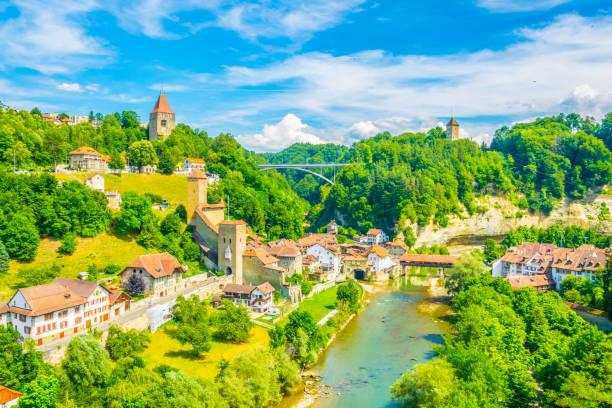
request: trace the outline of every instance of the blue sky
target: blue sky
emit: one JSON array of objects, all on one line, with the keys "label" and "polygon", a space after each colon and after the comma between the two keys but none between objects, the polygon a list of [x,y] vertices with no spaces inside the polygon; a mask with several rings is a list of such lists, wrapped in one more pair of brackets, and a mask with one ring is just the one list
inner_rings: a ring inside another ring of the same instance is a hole
[{"label": "blue sky", "polygon": [[499,126],[559,112],[577,112],[598,117],[612,110],[612,8],[610,0],[457,0],[372,1],[364,0],[290,0],[286,1],[154,0],[83,0],[76,2],[53,0],[0,0],[0,100],[12,107],[79,114],[135,110],[145,122],[162,86],[179,121],[207,131],[212,137],[224,131],[233,134],[244,146],[259,151],[276,151],[297,141],[350,143],[386,130],[395,133],[423,130],[447,121],[452,111],[462,125],[462,136],[485,142]]}]

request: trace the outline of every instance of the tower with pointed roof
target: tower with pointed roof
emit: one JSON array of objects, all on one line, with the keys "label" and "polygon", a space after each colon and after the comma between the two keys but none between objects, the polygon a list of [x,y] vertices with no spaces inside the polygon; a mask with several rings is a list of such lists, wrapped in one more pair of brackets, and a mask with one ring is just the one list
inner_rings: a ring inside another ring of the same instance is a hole
[{"label": "tower with pointed roof", "polygon": [[459,124],[452,116],[449,122],[448,122],[446,126],[447,132],[447,138],[454,141],[455,140],[459,139]]},{"label": "tower with pointed roof", "polygon": [[154,107],[150,114],[149,127],[149,140],[160,140],[170,135],[175,126],[175,115],[170,106],[164,94],[160,94]]}]

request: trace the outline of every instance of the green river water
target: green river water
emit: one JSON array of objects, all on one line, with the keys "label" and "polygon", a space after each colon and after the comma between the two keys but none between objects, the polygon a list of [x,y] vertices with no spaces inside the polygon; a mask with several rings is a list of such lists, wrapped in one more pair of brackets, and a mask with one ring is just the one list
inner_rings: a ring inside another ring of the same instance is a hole
[{"label": "green river water", "polygon": [[417,305],[423,302],[426,296],[425,289],[403,286],[401,282],[394,281],[395,287],[390,286],[370,297],[370,303],[363,312],[356,316],[338,336],[328,350],[322,355],[313,370],[322,376],[321,382],[323,391],[313,406],[318,408],[343,407],[395,407],[390,398],[389,388],[401,374],[418,362],[425,362],[433,357],[432,345],[440,344],[442,340],[441,335],[448,331],[448,323],[422,313],[417,310]]}]

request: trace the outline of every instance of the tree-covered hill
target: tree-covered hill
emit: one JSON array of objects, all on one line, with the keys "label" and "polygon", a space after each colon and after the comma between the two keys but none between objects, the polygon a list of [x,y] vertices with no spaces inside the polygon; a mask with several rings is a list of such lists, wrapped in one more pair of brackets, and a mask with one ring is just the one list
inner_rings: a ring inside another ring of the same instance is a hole
[{"label": "tree-covered hill", "polygon": [[[550,212],[563,196],[575,199],[583,198],[586,192],[607,184],[612,180],[612,157],[609,149],[612,141],[612,114],[608,114],[600,124],[593,119],[572,114],[542,119],[499,129],[489,149],[467,140],[449,141],[441,128],[432,129],[427,133],[408,133],[396,136],[386,133],[360,141],[343,151],[332,145],[295,145],[278,153],[264,156],[272,163],[283,163],[298,160],[305,162],[324,161],[350,162],[355,164],[342,170],[337,176],[337,183],[331,189],[310,176],[302,176],[298,181],[292,173],[287,176],[295,191],[313,204],[310,215],[314,227],[319,228],[332,219],[340,220],[343,224],[363,232],[374,225],[393,233],[396,226],[404,227],[406,219],[423,226],[433,222],[446,227],[451,213],[460,216],[486,210],[475,205],[475,196],[486,193],[503,194],[521,208],[531,211]],[[320,204],[313,205],[320,198]]]}]

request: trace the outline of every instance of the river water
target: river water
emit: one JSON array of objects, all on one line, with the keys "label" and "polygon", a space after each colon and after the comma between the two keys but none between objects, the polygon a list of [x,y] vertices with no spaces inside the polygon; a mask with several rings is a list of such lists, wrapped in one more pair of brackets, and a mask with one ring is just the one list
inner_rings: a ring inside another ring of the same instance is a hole
[{"label": "river water", "polygon": [[404,287],[400,283],[399,287],[387,287],[370,297],[370,303],[361,314],[354,318],[338,336],[328,350],[322,355],[313,370],[323,377],[321,381],[323,392],[313,405],[318,408],[347,407],[396,407],[390,398],[389,388],[401,374],[418,362],[425,362],[433,357],[431,346],[442,342],[442,334],[448,332],[448,323],[422,313],[417,310],[417,306],[426,298],[425,289]]}]

